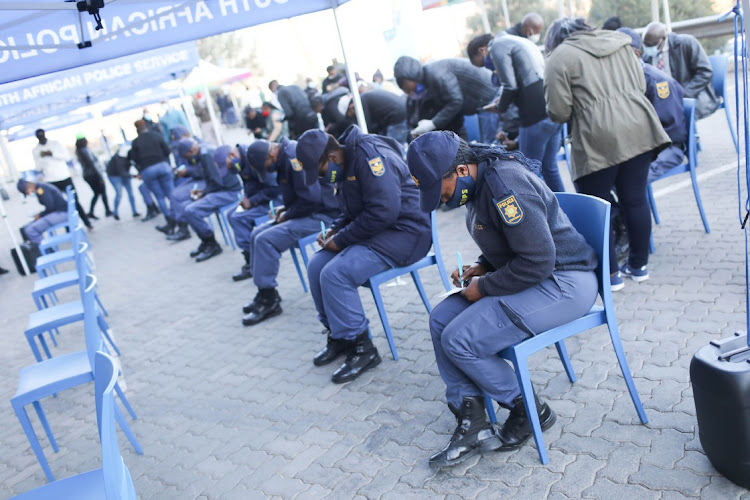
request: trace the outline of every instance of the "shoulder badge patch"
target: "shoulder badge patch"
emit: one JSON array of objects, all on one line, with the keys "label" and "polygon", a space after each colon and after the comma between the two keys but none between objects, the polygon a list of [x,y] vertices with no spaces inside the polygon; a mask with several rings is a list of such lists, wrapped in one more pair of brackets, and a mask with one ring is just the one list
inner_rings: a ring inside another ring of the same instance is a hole
[{"label": "shoulder badge patch", "polygon": [[498,212],[506,224],[512,226],[518,225],[524,219],[524,213],[519,203],[514,194],[512,194],[499,201],[493,198],[493,201]]},{"label": "shoulder badge patch", "polygon": [[657,82],[656,84],[657,94],[660,99],[665,99],[669,97],[670,95],[669,85],[667,81],[663,81],[661,82]]},{"label": "shoulder badge patch", "polygon": [[36,194],[39,196],[43,195],[44,191],[43,188],[39,187],[36,190]]},{"label": "shoulder badge patch", "polygon": [[369,166],[371,171],[374,176],[378,177],[383,176],[385,172],[385,168],[383,163],[381,157],[376,157],[368,161]]},{"label": "shoulder badge patch", "polygon": [[295,172],[297,172],[302,171],[303,167],[302,163],[297,159],[295,158],[291,158],[290,161],[292,167]]}]

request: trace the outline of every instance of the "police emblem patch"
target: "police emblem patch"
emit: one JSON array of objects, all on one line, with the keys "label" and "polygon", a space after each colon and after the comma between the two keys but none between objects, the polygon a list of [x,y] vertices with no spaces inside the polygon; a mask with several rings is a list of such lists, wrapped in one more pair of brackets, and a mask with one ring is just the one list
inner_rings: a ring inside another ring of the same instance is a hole
[{"label": "police emblem patch", "polygon": [[303,167],[302,163],[297,159],[295,158],[289,159],[293,169],[293,170],[297,172],[302,171]]},{"label": "police emblem patch", "polygon": [[524,219],[524,213],[514,194],[512,194],[499,201],[495,199],[492,199],[498,212],[505,223],[512,226],[517,225]]},{"label": "police emblem patch", "polygon": [[369,167],[374,176],[379,177],[384,175],[385,169],[381,158],[379,156],[368,161]]},{"label": "police emblem patch", "polygon": [[657,82],[656,84],[657,94],[660,99],[665,99],[669,97],[670,93],[669,86],[667,81],[662,81],[664,82]]},{"label": "police emblem patch", "polygon": [[36,194],[39,196],[41,196],[44,192],[43,188],[39,187],[36,190]]}]

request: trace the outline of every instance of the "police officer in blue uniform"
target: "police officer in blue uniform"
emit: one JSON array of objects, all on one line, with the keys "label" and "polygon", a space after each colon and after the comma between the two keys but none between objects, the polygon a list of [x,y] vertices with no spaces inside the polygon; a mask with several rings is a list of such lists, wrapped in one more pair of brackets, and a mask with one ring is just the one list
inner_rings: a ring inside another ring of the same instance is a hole
[{"label": "police officer in blue uniform", "polygon": [[[188,224],[185,218],[185,209],[193,201],[190,194],[193,189],[202,190],[206,189],[206,183],[203,177],[203,170],[199,159],[202,148],[204,154],[209,154],[213,149],[203,145],[192,137],[182,137],[171,145],[177,166],[174,172],[174,181],[175,187],[170,198],[173,215],[171,225],[164,230],[169,241],[182,241],[191,238]],[[186,155],[197,147],[199,154]],[[182,127],[176,127],[174,131]]]},{"label": "police officer in blue uniform", "polygon": [[215,239],[213,230],[205,219],[215,213],[220,208],[238,200],[242,186],[239,177],[239,162],[236,151],[230,156],[233,148],[225,145],[217,148],[210,154],[199,151],[198,147],[191,148],[186,154],[186,158],[191,161],[198,156],[206,183],[205,190],[191,189],[191,197],[195,200],[185,208],[185,219],[201,240],[200,246],[190,254],[199,263],[222,253],[222,248]]},{"label": "police officer in blue uniform", "polygon": [[[450,207],[466,206],[466,226],[482,253],[475,263],[453,273],[454,283],[463,287],[434,308],[430,317],[430,328],[439,371],[447,387],[446,399],[459,424],[445,449],[429,458],[430,467],[441,467],[455,464],[481,451],[518,449],[532,434],[515,374],[510,365],[496,355],[499,351],[538,333],[578,318],[589,310],[597,297],[596,255],[562,211],[554,194],[536,174],[539,162],[486,145],[469,146],[452,132],[432,132],[419,137],[411,145],[408,152],[409,169],[419,185],[421,209],[427,213],[443,202]],[[511,412],[498,434],[488,422],[484,408],[483,392]],[[556,417],[550,406],[536,399],[543,431],[555,423]]]},{"label": "police officer in blue uniform", "polygon": [[332,185],[315,182],[306,185],[303,165],[296,155],[297,142],[285,138],[279,143],[273,143],[263,140],[256,141],[249,146],[247,153],[248,160],[252,167],[262,175],[275,171],[282,195],[284,205],[275,210],[273,220],[258,227],[251,232],[251,257],[253,279],[258,291],[253,301],[243,306],[243,325],[250,326],[281,313],[281,298],[277,290],[278,285],[276,280],[282,253],[290,248],[301,238],[320,231],[320,223],[329,224],[340,214]]},{"label": "police officer in blue uniform", "polygon": [[67,221],[68,217],[67,212],[67,202],[58,188],[50,184],[44,183],[35,183],[20,179],[17,184],[17,189],[25,196],[32,194],[36,194],[38,202],[44,206],[44,211],[34,216],[34,220],[21,228],[21,232],[25,239],[38,245],[42,240],[45,231],[55,225]]},{"label": "police officer in blue uniform", "polygon": [[277,181],[277,173],[273,171],[267,171],[262,174],[251,167],[247,157],[247,145],[237,145],[241,167],[240,175],[244,184],[244,195],[236,209],[231,210],[228,214],[228,220],[233,229],[236,244],[241,249],[244,259],[244,263],[239,273],[232,276],[233,281],[241,281],[252,277],[251,252],[251,244],[250,237],[258,219],[267,216],[270,210],[269,202],[273,202],[275,206],[282,206],[281,191]]},{"label": "police officer in blue uniform", "polygon": [[308,266],[310,288],[320,320],[327,334],[326,347],[316,355],[313,361],[316,366],[329,364],[344,354],[347,360],[332,374],[333,383],[348,382],[380,363],[381,359],[369,336],[368,324],[357,289],[372,276],[393,267],[411,265],[426,255],[431,245],[431,228],[429,215],[419,211],[419,192],[407,169],[399,142],[389,137],[363,134],[354,124],[338,139],[319,130],[306,131],[299,139],[297,153],[305,168],[308,183],[315,182],[320,175],[326,183],[337,185],[337,195],[342,214],[318,240],[323,248],[312,257]]}]

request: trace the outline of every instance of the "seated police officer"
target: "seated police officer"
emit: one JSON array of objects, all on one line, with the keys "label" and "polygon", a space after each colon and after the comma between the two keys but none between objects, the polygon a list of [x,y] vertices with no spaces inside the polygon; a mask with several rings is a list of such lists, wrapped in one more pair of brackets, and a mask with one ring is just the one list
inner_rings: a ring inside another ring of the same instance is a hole
[{"label": "seated police officer", "polygon": [[[466,205],[466,227],[482,253],[475,263],[453,273],[454,284],[462,285],[461,292],[450,296],[434,308],[430,317],[430,328],[439,371],[447,387],[446,396],[449,407],[456,417],[458,425],[447,446],[429,459],[430,467],[440,467],[455,464],[481,451],[517,449],[532,435],[515,373],[510,365],[495,354],[533,335],[576,319],[589,310],[597,297],[596,258],[593,250],[576,230],[562,211],[554,194],[536,174],[538,162],[486,145],[469,146],[452,132],[432,132],[419,137],[411,145],[408,152],[409,169],[419,185],[421,209],[426,212],[433,210],[442,202],[451,207]],[[511,412],[498,435],[485,417],[483,392]],[[536,400],[543,431],[554,424],[556,417],[549,405]]]},{"label": "seated police officer", "polygon": [[[172,218],[164,232],[170,241],[182,241],[190,238],[191,236],[185,216],[185,208],[193,201],[190,194],[193,189],[204,190],[206,186],[203,176],[203,170],[198,155],[193,155],[189,159],[184,155],[195,146],[202,147],[199,141],[192,137],[188,131],[181,126],[177,126],[170,133],[177,138],[171,144],[171,146],[177,167],[174,171],[174,183],[175,187],[170,198],[170,205],[173,214]],[[183,135],[177,136],[181,131]]]},{"label": "seated police officer", "polygon": [[240,174],[244,185],[244,195],[236,209],[231,210],[228,214],[228,220],[233,229],[236,244],[242,252],[244,259],[244,263],[239,273],[232,276],[234,282],[252,278],[251,249],[250,235],[256,226],[255,221],[260,218],[266,216],[270,210],[269,202],[273,202],[277,207],[283,204],[280,195],[281,191],[278,185],[276,171],[260,173],[251,167],[247,159],[247,146],[238,145],[236,150],[241,166]]},{"label": "seated police officer", "polygon": [[20,179],[17,184],[17,189],[25,196],[32,194],[36,194],[39,203],[43,205],[45,210],[34,216],[34,220],[21,228],[21,232],[25,239],[38,245],[42,240],[45,231],[55,225],[67,221],[68,217],[67,212],[67,202],[58,188],[53,185],[45,183],[35,183]]},{"label": "seated police officer", "polygon": [[310,289],[321,322],[327,334],[326,347],[312,360],[317,367],[328,364],[345,354],[347,361],[331,376],[334,383],[348,382],[380,363],[381,359],[368,334],[368,324],[357,289],[372,276],[393,267],[410,265],[425,256],[431,245],[431,228],[429,215],[420,212],[418,205],[419,193],[404,161],[400,144],[395,139],[362,133],[357,126],[350,126],[338,140],[319,130],[306,131],[299,139],[297,153],[305,168],[308,183],[314,183],[318,176],[337,187],[337,197],[343,213],[318,240],[323,249],[312,256],[308,266]]},{"label": "seated police officer", "polygon": [[232,146],[220,146],[210,153],[202,151],[196,143],[185,155],[188,160],[198,157],[206,183],[205,190],[195,189],[191,190],[191,198],[195,200],[185,208],[185,219],[201,240],[200,246],[190,254],[198,263],[222,253],[222,248],[215,239],[213,230],[205,219],[215,213],[222,207],[238,200],[241,188],[239,176],[239,163],[236,152],[231,156]]},{"label": "seated police officer", "polygon": [[254,300],[243,307],[243,325],[247,326],[254,325],[270,317],[281,313],[281,298],[277,290],[277,277],[282,253],[292,247],[301,238],[320,231],[320,221],[327,225],[340,214],[332,185],[319,183],[306,184],[303,166],[296,154],[297,142],[285,138],[279,143],[272,143],[262,140],[256,141],[249,146],[247,156],[249,163],[259,174],[264,175],[268,172],[276,172],[284,204],[273,211],[273,220],[254,229],[250,237],[250,261],[252,265],[253,280],[258,290]]}]

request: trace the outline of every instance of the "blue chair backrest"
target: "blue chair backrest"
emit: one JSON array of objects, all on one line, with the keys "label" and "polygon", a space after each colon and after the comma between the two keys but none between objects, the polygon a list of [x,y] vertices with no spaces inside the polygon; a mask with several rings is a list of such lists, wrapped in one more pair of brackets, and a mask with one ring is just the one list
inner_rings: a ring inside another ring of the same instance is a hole
[{"label": "blue chair backrest", "polygon": [[694,162],[697,166],[697,144],[696,135],[695,112],[695,104],[696,100],[692,98],[683,98],[683,110],[686,123],[688,127],[688,136],[687,155],[690,162]]},{"label": "blue chair backrest", "polygon": [[724,55],[714,55],[709,57],[712,68],[712,84],[717,95],[721,96],[725,101],[726,81],[726,77],[728,69],[728,58]]},{"label": "blue chair backrest", "polygon": [[85,283],[85,288],[82,297],[84,316],[84,330],[86,349],[92,371],[96,376],[95,359],[95,353],[103,349],[103,343],[97,320],[99,312],[95,300],[95,290],[97,279],[94,275],[88,274],[81,275],[80,279]]},{"label": "blue chair backrest", "polygon": [[430,213],[431,231],[431,235],[432,241],[433,251],[438,259],[441,259],[441,253],[439,243],[437,224],[436,211],[434,210]]},{"label": "blue chair backrest", "polygon": [[561,208],[577,231],[583,236],[586,241],[595,251],[598,261],[596,273],[599,284],[600,293],[605,301],[608,295],[611,301],[611,291],[609,286],[605,287],[605,283],[609,285],[609,255],[610,203],[597,197],[574,193],[555,193]]},{"label": "blue chair backrest", "polygon": [[480,128],[478,116],[476,114],[472,115],[464,115],[464,128],[465,126],[468,142],[476,141],[477,142],[481,142]]},{"label": "blue chair backrest", "polygon": [[102,454],[102,465],[106,499],[136,499],[135,490],[129,472],[124,464],[118,447],[114,422],[114,398],[113,391],[118,375],[116,363],[109,355],[102,352],[95,352],[95,396],[97,420],[99,431]]}]

